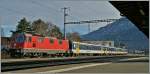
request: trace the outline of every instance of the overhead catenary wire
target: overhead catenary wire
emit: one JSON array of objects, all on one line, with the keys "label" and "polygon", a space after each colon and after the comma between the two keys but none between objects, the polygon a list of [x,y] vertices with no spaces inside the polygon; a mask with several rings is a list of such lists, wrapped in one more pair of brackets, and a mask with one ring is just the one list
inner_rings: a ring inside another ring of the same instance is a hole
[{"label": "overhead catenary wire", "polygon": [[[34,4],[43,8],[47,8],[48,10],[49,11],[57,15],[62,13],[59,13],[61,12],[51,7],[46,5],[34,0],[30,0],[32,4]],[[50,11],[51,8],[53,11]],[[55,11],[57,13],[52,12]]]},{"label": "overhead catenary wire", "polygon": [[[30,0],[30,3],[34,4],[41,7],[45,9],[45,8],[49,10],[47,11],[53,10],[51,12],[54,14],[58,15],[58,14],[62,15],[62,11],[60,11],[56,9],[55,8],[48,5],[44,4],[41,2],[34,0]],[[18,11],[13,9],[6,9],[9,11],[15,12],[21,14],[27,15],[29,16],[36,17],[32,15],[34,14],[29,13],[26,13],[22,11]],[[68,18],[70,18],[74,20],[80,19],[75,17],[76,16],[69,15]],[[69,20],[68,22],[70,22]],[[55,12],[56,12],[56,13],[55,14]],[[94,11],[94,13],[95,13],[95,12]],[[80,12],[80,14],[81,14],[81,13]]]},{"label": "overhead catenary wire", "polygon": [[[54,10],[56,12],[58,12],[53,14],[58,14],[62,15],[62,11],[60,11],[51,7],[44,4],[40,3],[37,1],[31,0],[32,3],[40,6],[41,7]],[[78,19],[76,17],[69,15],[68,16],[73,19]],[[69,9],[70,11],[70,6]],[[51,10],[51,12],[52,12],[52,11]]]},{"label": "overhead catenary wire", "polygon": [[[59,13],[60,15],[59,11],[60,12],[62,13],[62,12],[55,9],[51,7],[38,2],[38,1],[31,0],[32,3],[40,6],[45,8],[46,6],[46,8],[54,10],[54,11]],[[70,17],[73,19],[78,19],[76,17],[68,15]],[[56,13],[55,12],[55,14],[56,14]]]},{"label": "overhead catenary wire", "polygon": [[36,17],[31,14],[27,13],[26,13],[22,11],[15,10],[10,8],[5,8],[7,7],[0,6],[0,8],[1,8],[8,11],[12,12],[16,14],[25,15],[33,17]]},{"label": "overhead catenary wire", "polygon": [[[50,10],[50,9],[54,11],[50,11],[57,15],[60,14],[58,15],[63,15],[62,12],[63,11],[60,11],[49,6],[45,4],[43,4],[37,1],[31,0],[32,3],[41,7],[46,8],[49,10]],[[67,14],[68,18],[70,18],[74,20],[75,18],[75,17],[68,15]],[[55,11],[57,13],[52,12]],[[77,18],[76,17],[76,19],[77,19]],[[67,20],[66,19],[66,21],[67,21]]]}]

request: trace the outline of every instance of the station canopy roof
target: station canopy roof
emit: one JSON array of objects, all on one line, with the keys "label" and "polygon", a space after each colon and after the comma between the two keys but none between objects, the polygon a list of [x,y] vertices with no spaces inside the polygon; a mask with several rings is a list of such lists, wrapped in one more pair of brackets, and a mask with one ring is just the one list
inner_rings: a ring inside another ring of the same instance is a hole
[{"label": "station canopy roof", "polygon": [[140,30],[149,38],[149,1],[109,1],[111,4],[119,10],[122,16],[125,16],[136,25],[139,29]]}]

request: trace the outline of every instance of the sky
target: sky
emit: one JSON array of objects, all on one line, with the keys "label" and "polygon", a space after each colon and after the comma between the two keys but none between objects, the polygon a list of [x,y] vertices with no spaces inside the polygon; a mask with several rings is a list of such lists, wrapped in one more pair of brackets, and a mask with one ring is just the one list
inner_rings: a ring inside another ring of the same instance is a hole
[{"label": "sky", "polygon": [[[79,0],[75,1],[63,0],[64,1],[58,0],[0,0],[0,24],[4,31],[5,36],[9,36],[11,35],[10,31],[13,30],[15,31],[16,29],[16,25],[18,24],[19,20],[23,18],[24,16],[28,21],[32,22],[35,20],[39,19],[39,18],[45,21],[46,22],[51,22],[56,25],[60,27],[60,28],[63,33],[63,16],[64,14],[62,8],[64,7],[68,7],[69,9],[67,10],[68,16],[66,17],[66,21],[69,22],[81,21],[88,20],[92,20],[111,19],[117,19],[121,18],[120,13],[120,12],[107,1],[99,1]],[[79,32],[80,35],[86,34],[89,32],[88,29],[88,24],[67,24],[66,27],[67,32]],[[101,27],[105,26],[109,23],[94,23],[89,25],[91,25],[90,29],[92,31],[96,30]]]}]

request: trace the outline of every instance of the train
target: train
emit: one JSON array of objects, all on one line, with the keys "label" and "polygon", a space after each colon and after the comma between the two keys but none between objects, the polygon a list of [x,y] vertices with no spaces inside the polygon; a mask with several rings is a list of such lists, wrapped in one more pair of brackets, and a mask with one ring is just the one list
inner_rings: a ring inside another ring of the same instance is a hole
[{"label": "train", "polygon": [[38,35],[34,35],[29,33],[17,33],[12,35],[11,40],[10,52],[12,57],[19,57],[17,56],[24,57],[49,57],[47,56],[53,57],[76,56],[94,56],[111,55],[126,55],[128,52],[127,53],[126,49],[114,47],[105,46],[92,44],[80,42],[77,42],[65,39],[60,39],[53,37],[46,37]]}]

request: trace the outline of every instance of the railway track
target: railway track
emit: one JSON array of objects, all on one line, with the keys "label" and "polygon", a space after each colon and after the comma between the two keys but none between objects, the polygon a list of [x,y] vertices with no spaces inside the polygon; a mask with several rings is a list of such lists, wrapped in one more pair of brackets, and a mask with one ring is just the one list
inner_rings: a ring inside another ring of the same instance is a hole
[{"label": "railway track", "polygon": [[38,59],[29,60],[19,61],[12,61],[8,62],[10,61],[5,62],[1,62],[1,71],[3,72],[15,70],[26,69],[40,67],[54,66],[59,65],[72,64],[83,63],[98,62],[109,62],[115,59],[116,59],[117,62],[117,59],[132,58],[139,57],[143,57],[141,56],[94,56],[92,57],[73,57],[63,58],[55,59],[57,58],[53,59],[40,59],[42,60]]}]

